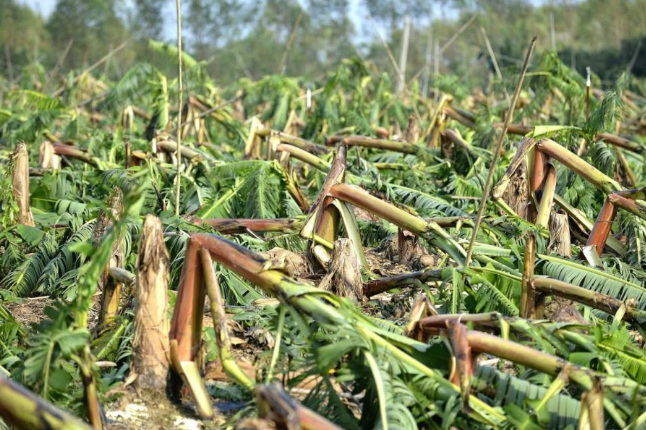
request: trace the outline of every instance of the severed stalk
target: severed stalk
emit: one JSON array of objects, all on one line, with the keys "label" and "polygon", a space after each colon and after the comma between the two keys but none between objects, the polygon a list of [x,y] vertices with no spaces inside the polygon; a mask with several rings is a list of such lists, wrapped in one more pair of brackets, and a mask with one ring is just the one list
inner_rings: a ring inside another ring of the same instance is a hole
[{"label": "severed stalk", "polygon": [[470,241],[467,249],[464,266],[468,268],[470,263],[474,248],[476,238],[490,192],[493,176],[500,153],[507,131],[513,117],[514,108],[519,96],[532,52],[538,36],[534,36],[531,41],[521,71],[517,85],[511,100],[511,104],[507,113],[503,127],[494,151],[488,175],[486,180],[480,205],[473,229]]},{"label": "severed stalk", "polygon": [[167,291],[169,279],[169,256],[165,244],[163,234],[163,227],[159,218],[147,214],[142,227],[140,247],[137,257],[137,282],[135,294],[136,308],[135,306],[132,369],[137,378],[135,382],[136,387],[161,391],[166,388],[170,358],[169,340],[167,335],[169,328],[167,317],[168,308],[167,297]]},{"label": "severed stalk", "polygon": [[55,152],[54,145],[50,141],[46,140],[41,143],[39,154],[39,161],[38,166],[42,169],[50,169],[59,170],[61,166],[61,157]]},{"label": "severed stalk", "polygon": [[29,158],[25,142],[19,142],[12,156],[12,189],[13,197],[18,208],[18,216],[17,223],[33,227],[35,225],[29,202],[30,195],[29,186]]}]

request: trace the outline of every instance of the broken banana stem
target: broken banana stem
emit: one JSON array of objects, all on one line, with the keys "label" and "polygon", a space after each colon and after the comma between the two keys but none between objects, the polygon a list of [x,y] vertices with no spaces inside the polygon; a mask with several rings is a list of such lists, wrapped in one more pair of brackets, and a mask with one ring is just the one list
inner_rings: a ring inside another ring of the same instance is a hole
[{"label": "broken banana stem", "polygon": [[[638,143],[622,137],[609,133],[598,133],[595,137],[595,141],[602,140],[614,146],[622,148],[640,154],[644,152],[644,146]],[[525,136],[534,130],[534,127],[520,124],[509,124],[508,133],[512,134]],[[502,123],[497,123],[493,126],[497,128],[502,128]]]},{"label": "broken banana stem", "polygon": [[602,311],[611,315],[616,315],[622,308],[625,309],[622,319],[638,324],[646,320],[646,311],[639,310],[631,305],[606,295],[597,293],[593,291],[571,284],[558,280],[545,277],[534,276],[532,280],[532,286],[538,292],[545,294],[554,295],[568,299]]},{"label": "broken banana stem", "polygon": [[441,239],[435,244],[448,253],[459,262],[466,253],[462,247],[441,227],[437,224],[433,222],[428,222],[421,218],[411,214],[393,205],[371,195],[361,188],[345,184],[337,184],[331,187],[329,195],[333,197],[359,207],[380,217],[410,232],[430,240]]},{"label": "broken banana stem", "polygon": [[542,196],[540,203],[536,220],[536,224],[543,228],[547,229],[551,212],[552,212],[553,203],[556,186],[556,172],[552,163],[548,163],[546,170],[545,179]]},{"label": "broken banana stem", "polygon": [[459,321],[465,323],[472,323],[479,326],[495,328],[499,327],[501,319],[506,319],[502,315],[496,312],[489,312],[491,313],[473,314],[446,314],[430,316],[420,319],[418,324],[421,330],[428,335],[435,334],[441,329],[445,329],[449,327],[449,323]]},{"label": "broken banana stem", "polygon": [[409,154],[417,154],[420,148],[415,144],[405,142],[360,136],[349,136],[342,139],[342,143],[348,146],[359,146],[369,148],[394,151]]},{"label": "broken banana stem", "polygon": [[279,232],[292,232],[297,231],[304,225],[304,220],[300,218],[268,219],[229,219],[225,218],[219,219],[203,219],[191,216],[190,220],[193,224],[202,225],[207,225],[216,230],[221,234],[242,234],[250,231],[256,233]]},{"label": "broken banana stem", "polygon": [[291,157],[303,162],[323,172],[327,173],[331,167],[330,163],[327,162],[313,154],[305,150],[293,145],[289,144],[285,144],[281,143],[276,148],[277,152],[288,153]]},{"label": "broken banana stem", "polygon": [[[594,378],[601,376],[601,380],[605,380],[604,376],[588,368],[574,364],[556,356],[551,355],[533,348],[483,332],[468,330],[467,339],[472,351],[493,355],[500,358],[511,361],[518,365],[524,366],[554,376],[565,370],[571,380],[584,390],[590,390],[593,385]],[[619,388],[609,384],[607,388],[610,392],[614,387],[619,392],[627,389],[645,392],[646,388],[629,378],[620,378],[624,385]]]},{"label": "broken banana stem", "polygon": [[35,224],[30,206],[29,175],[29,158],[26,144],[22,142],[17,145],[12,157],[13,168],[12,171],[12,194],[18,208],[18,214],[17,223],[33,227]]},{"label": "broken banana stem", "polygon": [[617,212],[617,206],[607,197],[594,224],[585,246],[595,246],[598,255],[601,256],[607,240],[610,234],[612,224]]},{"label": "broken banana stem", "polygon": [[465,126],[472,129],[475,128],[475,119],[472,114],[470,118],[467,112],[462,110],[458,110],[448,105],[443,107],[443,111],[446,116],[454,120],[459,122]]},{"label": "broken banana stem", "polygon": [[255,131],[256,135],[264,138],[273,134],[279,138],[280,142],[289,144],[315,155],[320,155],[328,153],[330,151],[326,147],[299,137],[294,136],[278,131],[273,130],[269,128],[261,128]]},{"label": "broken banana stem", "polygon": [[115,281],[124,284],[130,285],[134,284],[136,279],[136,275],[124,269],[116,267],[110,267],[108,270],[109,276]]},{"label": "broken banana stem", "polygon": [[70,145],[58,143],[53,144],[55,154],[60,156],[64,156],[82,161],[95,167],[98,167],[98,163],[97,159],[87,152],[80,149],[80,148]]},{"label": "broken banana stem", "polygon": [[575,154],[570,151],[559,144],[549,139],[543,139],[538,143],[537,148],[541,151],[560,162],[564,165],[600,190],[608,194],[618,191],[623,191],[624,187],[614,180],[583,160]]},{"label": "broken banana stem", "polygon": [[198,414],[205,419],[213,417],[214,413],[209,397],[200,374],[200,369],[197,362],[201,344],[202,327],[205,299],[205,290],[201,260],[199,256],[200,242],[193,236],[188,240],[176,303],[172,319],[169,337],[171,364],[174,371],[188,387],[196,403]]},{"label": "broken banana stem", "polygon": [[[586,217],[584,213],[578,209],[572,206],[559,195],[555,193],[554,199],[556,204],[567,213],[570,218],[575,221],[575,222],[584,233],[589,234],[592,230],[594,226],[594,223]],[[609,235],[606,242],[609,248],[620,256],[626,255],[626,246],[613,236]]]},{"label": "broken banana stem", "polygon": [[616,147],[625,149],[640,154],[644,152],[644,147],[638,143],[634,142],[622,137],[608,133],[598,133],[595,137],[595,141],[603,140],[603,141],[612,145]]},{"label": "broken banana stem", "polygon": [[446,129],[440,134],[454,144],[468,152],[471,152],[471,148],[469,144],[461,137],[458,131],[449,129]]},{"label": "broken banana stem", "polygon": [[519,149],[516,152],[503,176],[493,189],[492,196],[494,200],[501,200],[509,184],[513,175],[525,160],[525,159],[532,151],[537,143],[535,139],[531,138],[525,138],[520,145]]},{"label": "broken banana stem", "polygon": [[519,311],[520,316],[523,318],[535,317],[536,297],[535,291],[532,283],[534,276],[536,253],[536,239],[533,233],[529,232],[526,241],[523,270],[521,285],[521,293]]},{"label": "broken banana stem", "polygon": [[277,384],[269,384],[265,385],[258,385],[255,390],[257,404],[259,410],[259,414],[262,418],[271,420],[277,424],[280,428],[300,428],[304,430],[340,430],[342,429],[330,421],[307,408],[291,397]]},{"label": "broken banana stem", "polygon": [[[181,146],[181,157],[188,160],[199,159],[199,158],[208,160],[208,159],[212,158],[203,153],[185,146]],[[165,140],[157,142],[157,147],[162,150],[170,154],[175,154],[177,150],[177,143],[173,141],[168,140]]]},{"label": "broken banana stem", "polygon": [[7,423],[18,428],[26,430],[92,430],[92,427],[37,396],[17,383],[7,378],[0,373],[0,417]]},{"label": "broken banana stem", "polygon": [[[347,156],[347,146],[341,143],[337,150],[336,156],[315,203],[311,207],[304,225],[300,232],[301,236],[307,239],[315,239],[320,227],[319,221],[327,205],[326,200],[330,190],[336,183],[343,183],[345,179]],[[329,240],[325,238],[328,242],[332,243]]]},{"label": "broken banana stem", "polygon": [[440,281],[442,269],[437,269],[435,270],[423,270],[386,277],[376,280],[366,282],[363,286],[363,292],[366,297],[370,297],[387,291],[392,289],[413,286],[432,281]]},{"label": "broken banana stem", "polygon": [[206,286],[207,293],[209,297],[211,305],[211,314],[214,326],[215,339],[218,346],[218,351],[223,369],[232,380],[251,391],[255,388],[255,383],[241,369],[237,364],[231,353],[231,345],[228,333],[226,317],[224,310],[220,289],[213,266],[213,262],[207,249],[201,248],[200,255]]}]

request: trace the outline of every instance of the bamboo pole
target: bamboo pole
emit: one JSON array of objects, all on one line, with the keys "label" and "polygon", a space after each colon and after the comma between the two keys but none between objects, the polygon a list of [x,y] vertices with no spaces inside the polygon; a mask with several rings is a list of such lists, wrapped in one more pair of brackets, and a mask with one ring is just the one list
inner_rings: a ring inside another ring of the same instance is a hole
[{"label": "bamboo pole", "polygon": [[175,216],[180,216],[180,203],[182,155],[181,147],[182,131],[183,90],[182,73],[182,46],[181,11],[181,0],[176,0],[177,34],[177,49],[178,53],[177,57],[178,63],[178,76],[177,121],[176,140],[177,144],[176,153],[176,179]]}]

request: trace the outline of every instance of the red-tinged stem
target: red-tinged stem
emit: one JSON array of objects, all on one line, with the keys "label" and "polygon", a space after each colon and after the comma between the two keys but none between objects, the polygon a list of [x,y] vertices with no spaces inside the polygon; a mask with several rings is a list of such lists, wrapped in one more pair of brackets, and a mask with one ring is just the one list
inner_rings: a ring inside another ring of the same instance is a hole
[{"label": "red-tinged stem", "polygon": [[178,361],[194,361],[201,344],[202,323],[205,297],[206,293],[203,280],[203,272],[198,252],[201,245],[199,240],[195,234],[188,241],[185,254],[185,258],[181,276],[180,285],[177,295],[176,305],[171,322],[170,337],[171,341],[177,340]]},{"label": "red-tinged stem", "polygon": [[552,208],[556,185],[556,172],[554,166],[550,163],[548,163],[546,171],[544,187],[537,215],[536,224],[544,228],[548,228],[549,219]]},{"label": "red-tinged stem", "polygon": [[608,201],[609,201],[616,206],[625,210],[639,217],[644,218],[646,217],[643,207],[639,205],[635,199],[622,195],[622,192],[618,192],[616,193],[612,193],[608,195]]},{"label": "red-tinged stem", "polygon": [[606,242],[610,233],[612,222],[613,222],[617,212],[617,208],[614,203],[607,198],[596,220],[586,244],[588,246],[595,245],[598,255],[601,256]]},{"label": "red-tinged stem", "polygon": [[533,166],[530,177],[530,191],[534,193],[542,188],[546,173],[546,169],[547,157],[543,152],[539,150],[534,150],[534,159]]}]

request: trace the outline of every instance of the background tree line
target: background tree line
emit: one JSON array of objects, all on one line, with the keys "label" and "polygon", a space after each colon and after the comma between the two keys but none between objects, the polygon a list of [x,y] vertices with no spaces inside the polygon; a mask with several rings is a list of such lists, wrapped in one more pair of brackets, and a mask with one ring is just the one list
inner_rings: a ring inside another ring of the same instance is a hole
[{"label": "background tree line", "polygon": [[[218,82],[225,84],[244,76],[255,79],[267,74],[280,73],[315,78],[336,66],[341,59],[358,56],[371,61],[378,70],[395,76],[394,59],[399,60],[406,18],[410,16],[411,32],[406,73],[406,79],[423,78],[436,71],[452,72],[464,79],[476,82],[488,78],[493,63],[484,42],[487,37],[502,69],[519,61],[531,35],[539,34],[539,50],[556,49],[565,61],[580,70],[592,65],[595,73],[608,80],[630,67],[637,76],[646,74],[646,47],[642,47],[646,30],[646,0],[535,1],[525,0],[259,0],[183,0],[184,43],[195,58],[206,62],[208,71]],[[100,72],[112,77],[119,76],[135,62],[147,61],[172,74],[168,64],[148,47],[148,39],[174,42],[175,14],[173,0],[58,0],[53,12],[46,18],[16,0],[0,0],[0,74],[11,80],[24,67],[58,68],[58,74],[87,67],[127,40],[126,45],[101,66]],[[470,24],[453,43],[446,45],[466,24]]]}]

